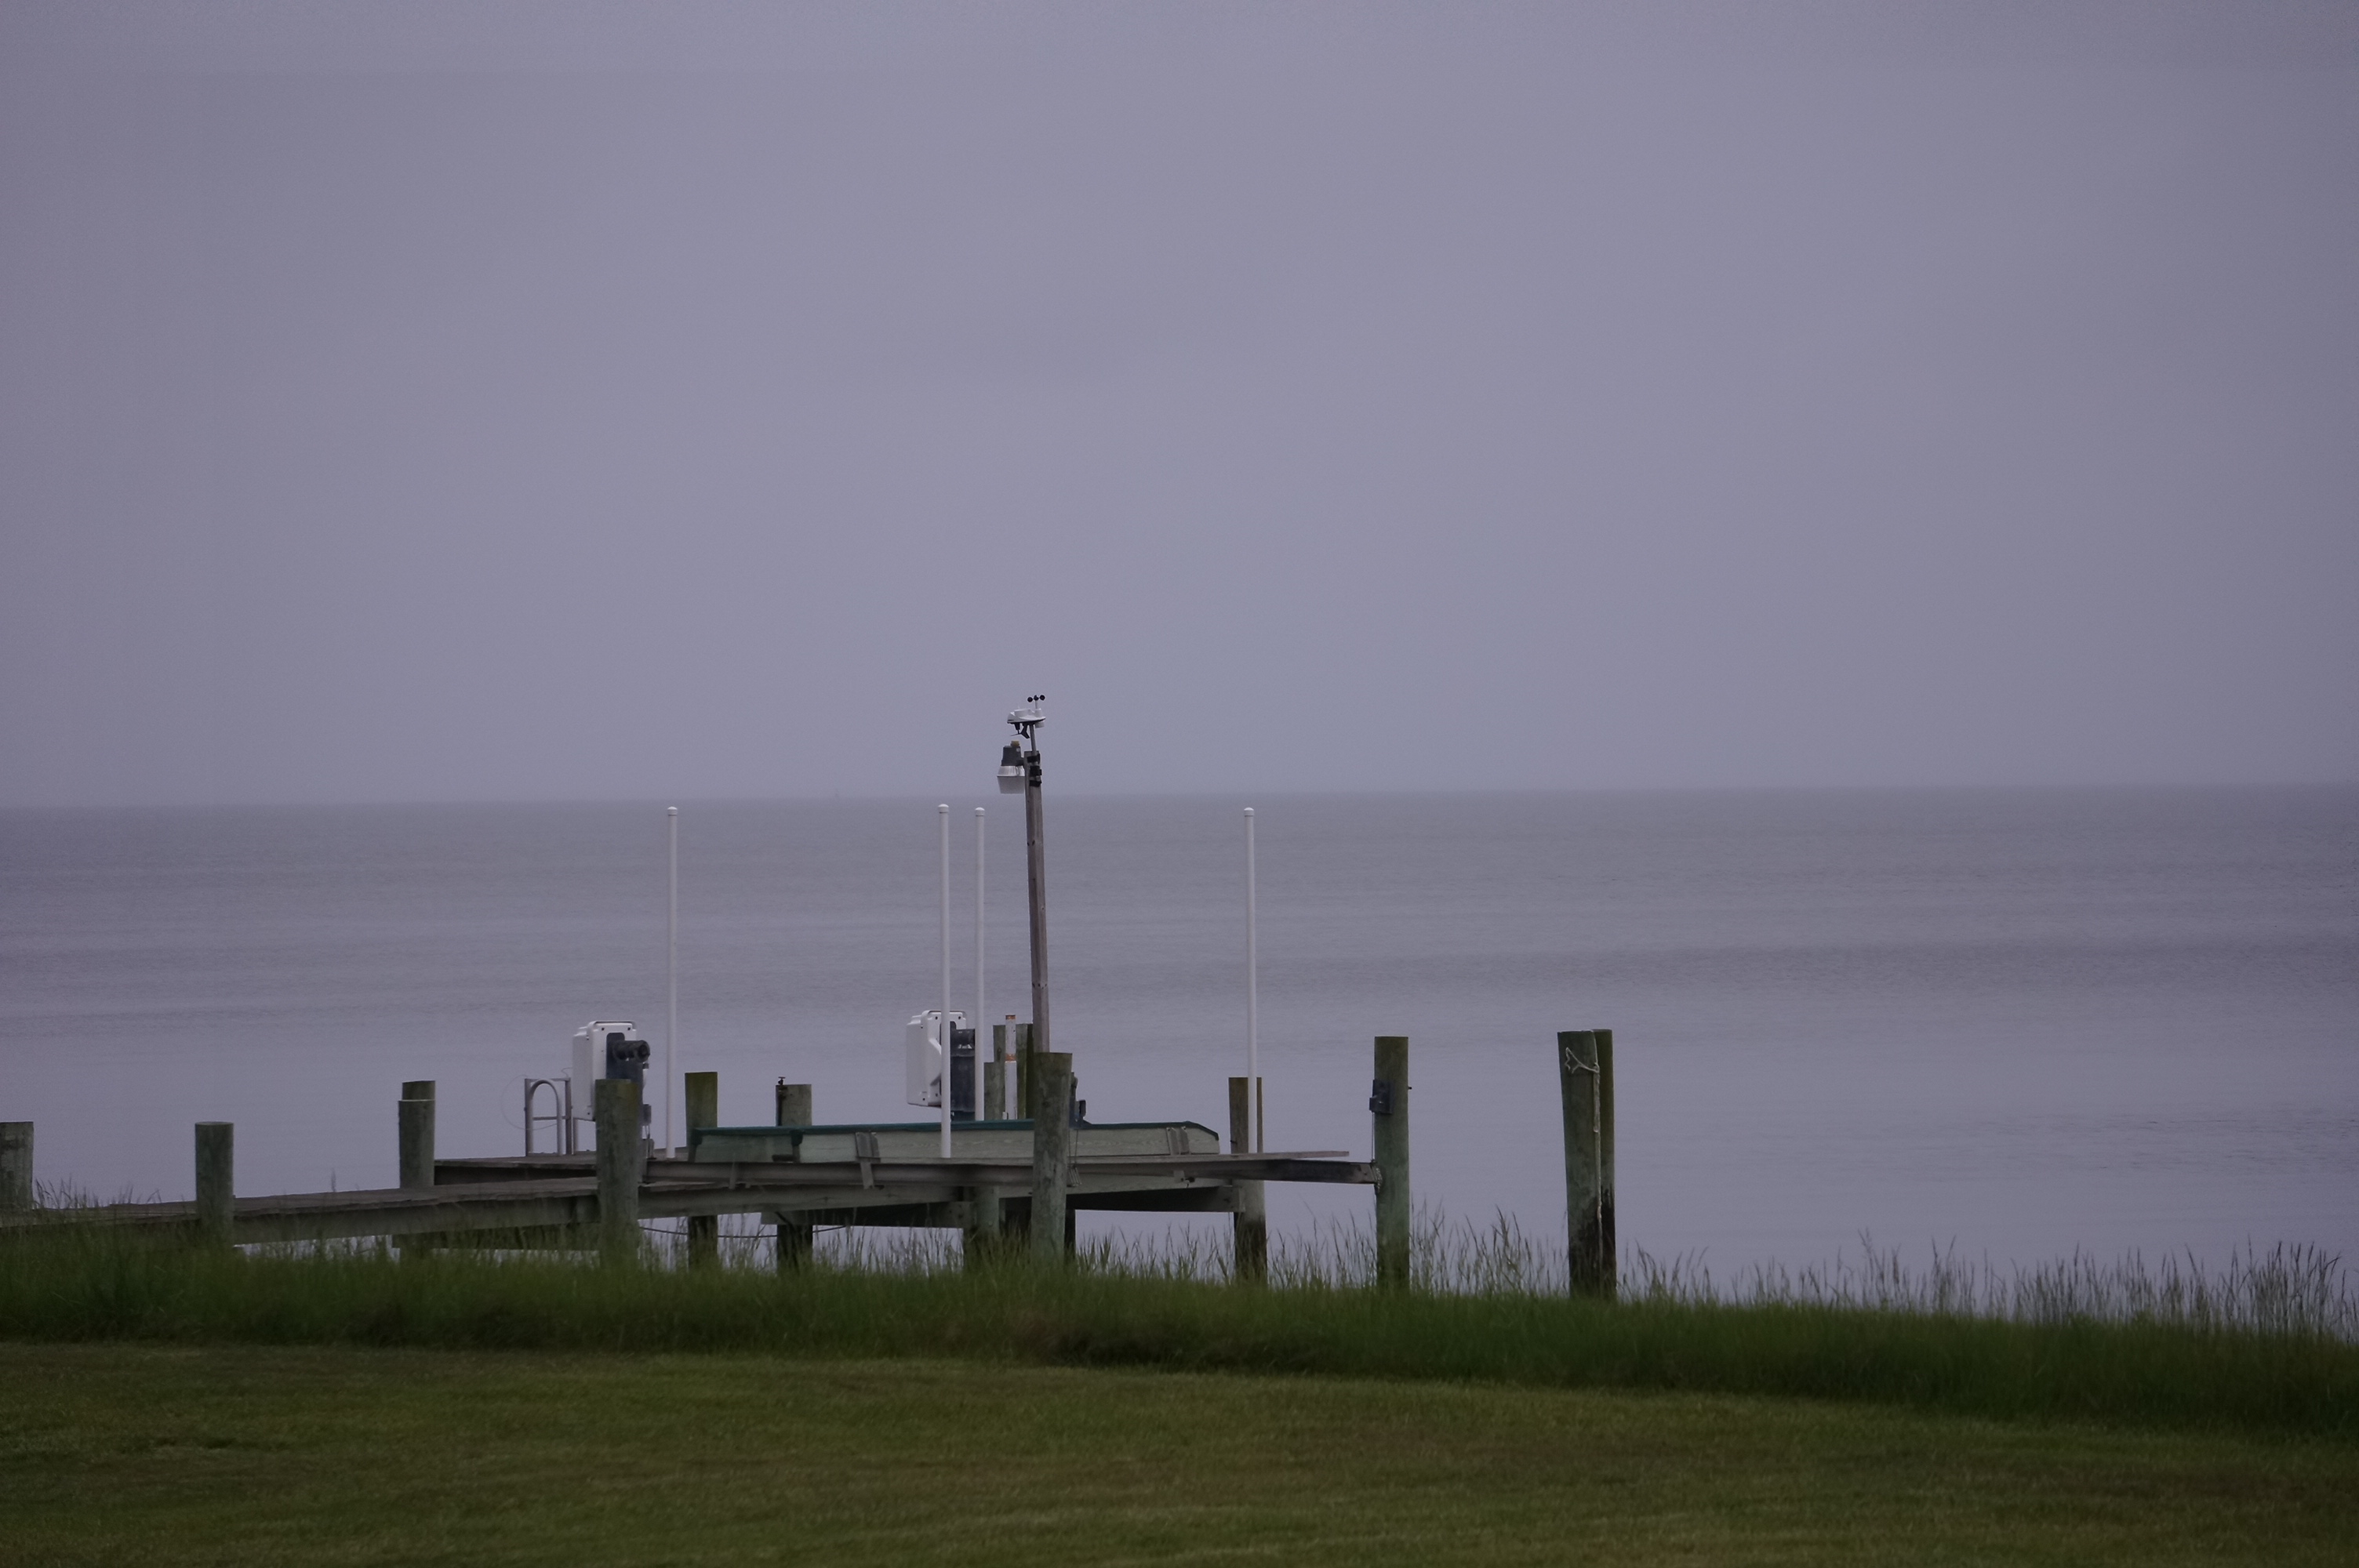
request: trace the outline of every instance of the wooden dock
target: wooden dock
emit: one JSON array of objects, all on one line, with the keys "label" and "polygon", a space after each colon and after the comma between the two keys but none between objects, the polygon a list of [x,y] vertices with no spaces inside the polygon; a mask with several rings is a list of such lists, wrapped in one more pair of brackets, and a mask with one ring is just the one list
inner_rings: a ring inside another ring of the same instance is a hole
[{"label": "wooden dock", "polygon": [[[688,1074],[689,1143],[681,1153],[652,1154],[642,1138],[641,1084],[625,1076],[594,1083],[595,1152],[490,1158],[436,1158],[434,1083],[404,1083],[396,1126],[401,1185],[389,1189],[234,1197],[233,1126],[196,1124],[194,1201],[41,1209],[34,1205],[32,1123],[0,1121],[0,1236],[74,1225],[184,1233],[205,1245],[296,1244],[376,1237],[398,1239],[405,1250],[439,1246],[594,1248],[611,1263],[640,1258],[645,1220],[684,1219],[689,1263],[716,1262],[720,1216],[751,1216],[776,1230],[779,1268],[799,1266],[817,1227],[951,1227],[963,1231],[970,1262],[1015,1249],[1051,1261],[1072,1250],[1075,1210],[1230,1214],[1238,1281],[1260,1280],[1266,1267],[1266,1183],[1353,1184],[1375,1189],[1377,1284],[1402,1289],[1410,1282],[1409,1060],[1406,1037],[1377,1036],[1369,1104],[1375,1159],[1357,1162],[1336,1151],[1257,1152],[1253,1149],[1254,1100],[1247,1079],[1231,1078],[1228,1151],[1214,1130],[1190,1120],[1091,1124],[1080,1115],[1068,1054],[1028,1052],[1022,1057],[1030,1104],[1063,1107],[1067,1114],[1038,1119],[971,1119],[953,1123],[946,1158],[940,1122],[809,1123],[810,1086],[777,1084],[778,1125],[711,1126],[719,1096],[716,1074]],[[1574,1288],[1611,1297],[1615,1289],[1613,1032],[1602,1029],[1560,1033],[1556,1052],[1563,1111],[1569,1251]],[[991,1077],[985,1108],[998,1108],[1001,1079]]]},{"label": "wooden dock", "polygon": [[[996,1196],[1006,1222],[1020,1229],[1028,1217],[1034,1166],[1030,1122],[961,1123],[951,1161],[938,1156],[938,1128],[927,1123],[695,1129],[687,1156],[646,1158],[636,1184],[639,1219],[752,1215],[805,1225],[972,1227],[982,1195]],[[600,1219],[598,1155],[582,1154],[433,1160],[431,1185],[240,1197],[231,1203],[229,1240],[234,1244],[290,1243],[369,1237],[420,1237],[496,1245],[499,1235],[540,1239],[594,1232]],[[1072,1174],[1065,1200],[1074,1209],[1236,1213],[1243,1184],[1276,1181],[1375,1184],[1376,1166],[1327,1151],[1248,1154],[1223,1153],[1212,1130],[1192,1122],[1082,1125],[1073,1130]],[[0,1213],[0,1229],[64,1222],[166,1230],[198,1228],[202,1218],[201,1200]]]}]

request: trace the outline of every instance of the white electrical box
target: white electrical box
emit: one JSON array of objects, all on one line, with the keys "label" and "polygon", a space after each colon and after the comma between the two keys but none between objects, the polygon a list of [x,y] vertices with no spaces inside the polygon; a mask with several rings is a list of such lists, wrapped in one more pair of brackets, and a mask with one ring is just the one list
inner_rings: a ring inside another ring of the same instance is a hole
[{"label": "white electrical box", "polygon": [[571,1118],[580,1124],[595,1121],[595,1083],[605,1075],[607,1035],[617,1033],[631,1040],[638,1037],[638,1026],[631,1021],[591,1021],[572,1033],[567,1076]]},{"label": "white electrical box", "polygon": [[[942,1104],[943,1061],[944,1054],[941,1031],[942,1013],[937,1010],[918,1014],[908,1022],[905,1034],[906,1103],[917,1106],[938,1108]],[[964,1013],[953,1011],[950,1015],[951,1029],[962,1030],[968,1024]]]}]

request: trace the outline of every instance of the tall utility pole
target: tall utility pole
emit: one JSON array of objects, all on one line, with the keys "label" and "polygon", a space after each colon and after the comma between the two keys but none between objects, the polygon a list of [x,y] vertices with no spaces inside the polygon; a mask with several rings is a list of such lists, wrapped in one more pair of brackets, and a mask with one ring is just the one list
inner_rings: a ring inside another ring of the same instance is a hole
[{"label": "tall utility pole", "polygon": [[952,1155],[954,1033],[951,1022],[951,889],[950,884],[951,850],[950,806],[945,802],[938,806],[940,861],[940,988],[939,1040],[940,1053],[940,1154],[946,1161]]},{"label": "tall utility pole", "polygon": [[1038,706],[1046,697],[1036,694],[1006,719],[1022,739],[1006,743],[998,774],[1002,793],[1025,793],[1032,1004],[1032,1050],[1038,1054],[1050,1050],[1048,973],[1041,757],[1035,735],[1045,717]]}]

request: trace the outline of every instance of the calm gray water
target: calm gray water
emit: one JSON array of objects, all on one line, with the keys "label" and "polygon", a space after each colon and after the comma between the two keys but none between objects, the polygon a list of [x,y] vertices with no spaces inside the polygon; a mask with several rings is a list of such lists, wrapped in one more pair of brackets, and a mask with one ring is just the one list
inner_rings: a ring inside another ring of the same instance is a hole
[{"label": "calm gray water", "polygon": [[[2014,1260],[2305,1240],[2359,1258],[2359,789],[2266,791],[1679,794],[1264,798],[1260,805],[1263,1049],[1272,1147],[1366,1150],[1370,1036],[1412,1036],[1419,1199],[1476,1218],[1505,1208],[1544,1234],[1561,1227],[1552,1033],[1599,1024],[1617,1030],[1622,1237],[1658,1254],[1701,1253],[1712,1266],[1828,1258],[1858,1238]],[[191,1121],[236,1121],[242,1192],[390,1184],[398,1081],[438,1078],[445,1152],[517,1152],[519,1080],[560,1070],[569,1033],[590,1016],[638,1018],[659,1043],[664,1008],[662,807],[571,806],[0,813],[0,1118],[38,1122],[38,1174],[103,1195],[189,1192]],[[934,806],[917,802],[693,803],[683,808],[680,1070],[719,1069],[724,1120],[766,1120],[776,1077],[812,1081],[823,1118],[900,1118],[900,1025],[937,991]],[[1223,1127],[1224,1076],[1243,1069],[1242,800],[1051,799],[1050,872],[1056,1022],[1098,1119],[1186,1115]],[[991,807],[991,1015],[1025,1009],[1020,808],[998,796],[956,805],[958,1006],[970,1006],[971,806]],[[1280,1226],[1364,1206],[1365,1195],[1272,1190]]]}]

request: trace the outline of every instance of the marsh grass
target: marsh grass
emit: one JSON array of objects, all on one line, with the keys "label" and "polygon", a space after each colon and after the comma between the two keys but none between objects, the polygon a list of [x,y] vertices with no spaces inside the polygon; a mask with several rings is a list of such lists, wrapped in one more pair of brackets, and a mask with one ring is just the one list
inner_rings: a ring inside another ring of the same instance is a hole
[{"label": "marsh grass", "polygon": [[[1863,1234],[1857,1253],[1799,1268],[1761,1263],[1719,1280],[1698,1256],[1661,1260],[1636,1249],[1624,1260],[1622,1298],[1631,1303],[1831,1309],[2052,1325],[2081,1322],[2160,1325],[2202,1331],[2315,1336],[2359,1343],[2359,1292],[2340,1256],[2301,1244],[2241,1249],[2211,1267],[2192,1253],[2150,1260],[2135,1251],[2110,1262],[2080,1251],[2066,1260],[2026,1266],[1960,1258],[1954,1247],[1928,1246],[1920,1262]],[[1447,1295],[1552,1297],[1570,1292],[1564,1250],[1535,1240],[1507,1214],[1481,1225],[1420,1210],[1412,1233],[1412,1276],[1418,1290]],[[1078,1264],[1091,1272],[1166,1281],[1229,1283],[1231,1257],[1225,1236],[1178,1229],[1093,1238],[1083,1247]],[[1326,1291],[1364,1288],[1374,1282],[1375,1240],[1365,1225],[1320,1222],[1303,1235],[1272,1237],[1269,1283],[1277,1290]],[[950,1232],[845,1228],[821,1232],[815,1251],[823,1264],[842,1270],[929,1275],[964,1268],[960,1243]],[[769,1237],[745,1223],[723,1234],[723,1258],[738,1267],[768,1268],[773,1257]],[[685,1265],[685,1239],[676,1231],[650,1226],[650,1255],[671,1267]]]},{"label": "marsh grass", "polygon": [[1869,1246],[1859,1261],[1716,1281],[1700,1265],[1634,1257],[1618,1304],[1564,1295],[1560,1260],[1503,1219],[1480,1227],[1424,1217],[1415,1289],[1367,1289],[1370,1245],[1364,1230],[1327,1227],[1277,1246],[1268,1289],[1227,1284],[1224,1249],[1190,1234],[1098,1240],[1068,1270],[1007,1262],[968,1272],[949,1234],[857,1230],[822,1235],[812,1268],[777,1274],[766,1239],[741,1229],[727,1238],[720,1269],[675,1268],[679,1238],[651,1227],[647,1267],[601,1269],[582,1254],[446,1252],[407,1260],[370,1243],[216,1251],[66,1223],[16,1235],[0,1253],[0,1337],[34,1341],[109,1340],[620,1351],[747,1351],[802,1357],[950,1357],[981,1361],[1356,1376],[1862,1400],[1985,1416],[2297,1432],[2359,1439],[2359,1361],[2347,1276],[2335,1259],[2298,1248],[2242,1256],[2227,1269],[2085,1261],[2009,1272],[1934,1253],[1929,1267]]},{"label": "marsh grass", "polygon": [[[1723,1280],[1697,1254],[1661,1259],[1635,1248],[1621,1261],[1624,1304],[1839,1310],[2055,1325],[2082,1323],[2158,1325],[2209,1332],[2323,1337],[2359,1345],[2359,1285],[2340,1256],[2310,1245],[2245,1246],[2213,1266],[2190,1252],[2149,1259],[2136,1250],[2109,1261],[2086,1252],[2028,1266],[1961,1258],[1953,1246],[1928,1245],[1919,1261],[1862,1233],[1858,1253],[1795,1268],[1775,1262],[1748,1265]],[[1412,1224],[1412,1281],[1417,1291],[1450,1296],[1549,1298],[1570,1293],[1564,1248],[1534,1238],[1504,1211],[1480,1224],[1422,1206]],[[1075,1261],[1079,1272],[1169,1283],[1229,1284],[1232,1256],[1225,1234],[1176,1228],[1090,1238]],[[1375,1236],[1365,1223],[1315,1219],[1307,1232],[1272,1236],[1267,1284],[1276,1291],[1328,1292],[1369,1288],[1375,1281]],[[815,1260],[823,1271],[927,1277],[964,1271],[962,1243],[953,1231],[826,1227],[816,1235]],[[749,1215],[722,1217],[719,1255],[727,1269],[768,1271],[775,1267],[774,1238]],[[63,1184],[38,1184],[38,1212],[68,1227],[97,1206],[158,1201],[128,1190],[104,1200]],[[684,1272],[688,1248],[679,1221],[643,1226],[647,1262]],[[245,1248],[246,1254],[279,1258],[384,1256],[381,1241]],[[493,1254],[493,1261],[586,1261],[584,1254]],[[124,1238],[89,1238],[98,1252],[133,1244]]]}]

